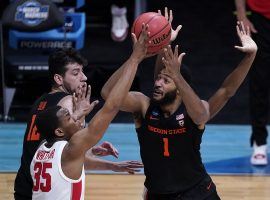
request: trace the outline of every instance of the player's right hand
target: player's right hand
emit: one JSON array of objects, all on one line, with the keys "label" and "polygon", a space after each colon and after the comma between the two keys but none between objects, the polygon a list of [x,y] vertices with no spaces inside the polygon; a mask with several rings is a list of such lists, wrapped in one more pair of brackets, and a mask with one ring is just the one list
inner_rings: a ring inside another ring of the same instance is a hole
[{"label": "player's right hand", "polygon": [[116,162],[113,164],[112,171],[117,172],[128,172],[130,174],[134,174],[135,172],[139,172],[142,167],[143,169],[143,164],[139,161],[124,161],[120,162]]},{"label": "player's right hand", "polygon": [[95,102],[90,103],[91,90],[91,86],[89,84],[88,87],[86,87],[80,86],[73,95],[73,112],[72,116],[75,121],[80,119],[85,116],[88,115],[99,102],[98,100],[94,101]]},{"label": "player's right hand", "polygon": [[137,38],[135,34],[136,33],[132,33],[133,48],[133,52],[131,56],[136,59],[140,62],[146,57],[147,57],[147,49],[150,44],[151,44],[151,40],[149,40],[150,32],[148,32],[149,27],[148,25],[143,23],[142,26],[142,31],[138,39]]}]

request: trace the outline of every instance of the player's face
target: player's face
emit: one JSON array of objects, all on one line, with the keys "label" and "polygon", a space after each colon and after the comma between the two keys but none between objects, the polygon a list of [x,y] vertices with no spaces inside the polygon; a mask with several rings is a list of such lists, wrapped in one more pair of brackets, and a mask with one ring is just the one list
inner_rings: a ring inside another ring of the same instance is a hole
[{"label": "player's face", "polygon": [[86,87],[86,84],[87,78],[84,73],[83,70],[83,66],[76,63],[71,63],[66,66],[67,70],[63,78],[63,85],[66,90],[71,94],[75,92],[78,87],[81,86]]},{"label": "player's face", "polygon": [[65,137],[68,141],[72,136],[75,133],[81,129],[80,122],[81,121],[75,121],[71,116],[67,108],[61,108],[57,113],[57,115],[59,119],[60,123],[60,127],[63,129],[65,136]]},{"label": "player's face", "polygon": [[167,104],[173,102],[176,97],[177,91],[176,86],[173,80],[168,76],[164,74],[160,73],[155,81],[153,95],[152,99],[158,103],[165,103]]}]

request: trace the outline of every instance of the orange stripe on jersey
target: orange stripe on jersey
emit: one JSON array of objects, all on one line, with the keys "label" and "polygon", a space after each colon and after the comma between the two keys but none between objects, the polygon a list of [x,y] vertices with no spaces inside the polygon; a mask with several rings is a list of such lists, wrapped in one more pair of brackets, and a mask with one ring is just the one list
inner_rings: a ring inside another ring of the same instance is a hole
[{"label": "orange stripe on jersey", "polygon": [[46,106],[47,102],[48,101],[41,101],[38,107],[38,110],[44,110]]},{"label": "orange stripe on jersey", "polygon": [[27,137],[27,141],[38,141],[40,138],[40,133],[37,132],[37,128],[35,124],[36,115],[34,115],[33,114],[32,119],[29,131]]},{"label": "orange stripe on jersey", "polygon": [[82,191],[82,179],[81,181],[77,183],[73,183],[72,186],[72,195],[71,200],[79,200],[81,199]]}]

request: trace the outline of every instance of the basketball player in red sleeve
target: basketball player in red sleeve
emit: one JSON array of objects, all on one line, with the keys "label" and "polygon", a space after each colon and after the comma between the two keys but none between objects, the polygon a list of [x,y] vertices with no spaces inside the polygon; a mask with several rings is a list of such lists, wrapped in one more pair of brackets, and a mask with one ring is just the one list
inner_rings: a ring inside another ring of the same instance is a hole
[{"label": "basketball player in red sleeve", "polygon": [[[37,114],[43,110],[51,106],[60,105],[68,109],[72,115],[73,110],[72,97],[72,93],[76,92],[79,88],[86,89],[86,82],[87,78],[83,72],[83,67],[87,65],[87,61],[76,51],[73,49],[60,49],[49,56],[49,76],[52,86],[51,91],[42,95],[39,99],[37,99],[31,109],[23,141],[23,150],[21,158],[21,164],[16,177],[14,185],[14,198],[17,200],[24,200],[31,199],[32,195],[32,189],[33,185],[29,169],[31,161],[40,143],[45,137],[45,133],[38,131],[35,122]],[[103,160],[95,157],[96,155],[101,156],[112,155],[116,157],[119,155],[117,151],[110,143],[106,142],[98,146],[94,147],[88,151],[85,161],[85,165],[88,170],[107,170],[120,171],[132,173],[136,172],[132,170],[133,162],[128,161],[120,162],[112,162]],[[91,110],[97,103],[95,100],[91,105]],[[84,117],[82,117],[81,122],[84,123]]]},{"label": "basketball player in red sleeve", "polygon": [[[237,25],[237,33],[243,46],[236,46],[236,48],[247,54],[233,72],[229,74],[221,86],[213,96],[207,101],[201,100],[189,85],[190,78],[186,68],[184,68],[181,64],[184,53],[178,54],[178,47],[173,51],[169,45],[164,51],[164,55],[162,59],[163,65],[163,69],[158,71],[155,81],[154,86],[153,96],[150,98],[139,92],[129,92],[122,104],[121,110],[133,113],[137,135],[139,140],[141,157],[144,165],[144,170],[146,178],[144,183],[145,187],[144,200],[219,200],[215,185],[206,171],[201,159],[200,146],[202,137],[205,127],[205,123],[220,111],[230,98],[234,95],[246,76],[256,55],[257,47],[255,43],[250,37],[249,28],[244,27],[243,23]],[[104,86],[102,90],[102,97],[107,100],[109,92],[123,72],[123,68],[119,68],[111,77]],[[172,17],[167,14],[168,18]]]},{"label": "basketball player in red sleeve", "polygon": [[98,142],[102,137],[110,123],[118,112],[120,107],[130,88],[135,76],[139,63],[145,58],[147,50],[149,33],[148,26],[143,25],[143,30],[141,35],[138,40],[133,36],[134,45],[133,52],[130,57],[125,63],[123,69],[123,73],[112,88],[104,105],[91,120],[86,128],[81,129],[79,119],[90,112],[91,108],[90,102],[90,90],[86,95],[86,90],[80,89],[77,96],[73,95],[76,115],[71,116],[69,110],[60,106],[51,107],[41,112],[37,116],[37,130],[48,133],[45,136],[45,141],[40,145],[33,158],[30,169],[33,182],[33,190],[32,199],[47,200],[55,199],[68,200],[73,199],[80,200],[84,199],[84,163],[86,151]]}]

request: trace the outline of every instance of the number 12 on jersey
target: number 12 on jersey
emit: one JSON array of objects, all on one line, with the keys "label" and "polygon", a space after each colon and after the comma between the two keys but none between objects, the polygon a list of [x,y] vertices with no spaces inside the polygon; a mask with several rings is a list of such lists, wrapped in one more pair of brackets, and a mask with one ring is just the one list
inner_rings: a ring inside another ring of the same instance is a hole
[{"label": "number 12 on jersey", "polygon": [[168,138],[163,138],[164,153],[162,154],[166,157],[169,157],[170,156],[169,149],[169,143]]}]

